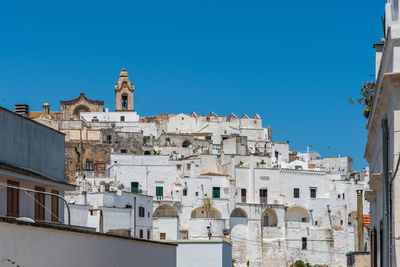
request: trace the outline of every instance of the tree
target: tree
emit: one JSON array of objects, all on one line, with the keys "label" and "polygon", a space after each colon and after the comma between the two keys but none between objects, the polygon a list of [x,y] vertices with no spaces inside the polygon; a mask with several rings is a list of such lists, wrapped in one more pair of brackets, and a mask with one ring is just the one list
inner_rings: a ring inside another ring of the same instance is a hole
[{"label": "tree", "polygon": [[[208,221],[210,222],[210,212],[214,204],[214,202],[211,198],[207,196],[208,197],[203,198],[202,200],[203,204],[203,208],[205,209],[207,216]],[[209,240],[211,240],[212,235],[211,230],[211,222],[210,225],[207,227]]]}]

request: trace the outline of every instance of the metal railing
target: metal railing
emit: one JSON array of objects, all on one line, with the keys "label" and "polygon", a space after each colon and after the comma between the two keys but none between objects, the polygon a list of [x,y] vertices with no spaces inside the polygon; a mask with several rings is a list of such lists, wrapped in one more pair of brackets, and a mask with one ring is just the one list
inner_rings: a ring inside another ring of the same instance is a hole
[{"label": "metal railing", "polygon": [[268,198],[266,197],[260,197],[260,204],[268,204],[268,201],[267,203]]},{"label": "metal railing", "polygon": [[102,172],[96,171],[78,171],[78,176],[88,178],[109,178],[110,176],[110,170],[107,170]]}]

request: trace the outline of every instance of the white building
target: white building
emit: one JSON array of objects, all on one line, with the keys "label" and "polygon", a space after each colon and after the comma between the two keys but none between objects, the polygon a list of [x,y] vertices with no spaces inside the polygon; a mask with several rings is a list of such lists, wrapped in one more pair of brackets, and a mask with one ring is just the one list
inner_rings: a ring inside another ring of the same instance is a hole
[{"label": "white building", "polygon": [[[371,203],[371,266],[400,266],[400,241],[398,237],[400,233],[400,213],[398,207],[400,203],[398,195],[400,187],[398,168],[399,164],[400,142],[399,130],[400,114],[400,87],[398,82],[400,66],[400,53],[398,49],[400,42],[400,31],[399,4],[397,0],[386,1],[385,9],[384,32],[382,43],[374,45],[376,53],[376,75],[375,96],[372,103],[367,124],[368,137],[364,156],[369,163],[370,171],[370,181],[371,191],[367,193],[367,198]],[[383,210],[389,205],[386,217]],[[383,161],[387,155],[387,162]],[[384,201],[385,197],[388,201]]]}]

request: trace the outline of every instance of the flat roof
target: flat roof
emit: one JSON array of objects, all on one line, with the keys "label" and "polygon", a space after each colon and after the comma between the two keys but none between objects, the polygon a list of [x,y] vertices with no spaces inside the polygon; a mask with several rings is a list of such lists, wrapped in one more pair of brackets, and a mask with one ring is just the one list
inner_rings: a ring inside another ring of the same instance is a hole
[{"label": "flat roof", "polygon": [[156,241],[122,236],[112,234],[96,232],[87,230],[72,228],[65,225],[53,224],[40,222],[36,222],[32,223],[30,222],[20,221],[15,218],[10,217],[0,216],[0,222],[12,224],[19,225],[34,227],[51,229],[61,231],[66,231],[81,234],[94,235],[101,236],[107,238],[113,238],[129,240],[140,242],[152,243],[153,244],[171,246],[177,246],[176,244],[165,242]]}]

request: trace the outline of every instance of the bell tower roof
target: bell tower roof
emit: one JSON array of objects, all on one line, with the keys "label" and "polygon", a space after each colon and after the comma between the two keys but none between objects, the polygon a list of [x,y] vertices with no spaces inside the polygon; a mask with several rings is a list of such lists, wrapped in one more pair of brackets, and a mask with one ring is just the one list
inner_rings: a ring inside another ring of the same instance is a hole
[{"label": "bell tower roof", "polygon": [[127,71],[124,69],[126,68],[122,68],[121,72],[120,73],[118,81],[115,87],[115,90],[118,91],[124,88],[126,88],[132,91],[134,90],[134,86],[133,85],[130,81]]}]

